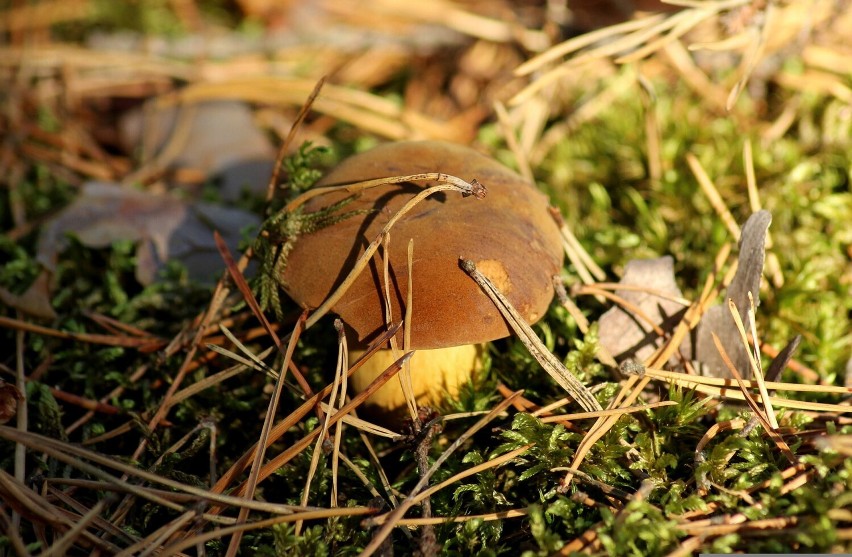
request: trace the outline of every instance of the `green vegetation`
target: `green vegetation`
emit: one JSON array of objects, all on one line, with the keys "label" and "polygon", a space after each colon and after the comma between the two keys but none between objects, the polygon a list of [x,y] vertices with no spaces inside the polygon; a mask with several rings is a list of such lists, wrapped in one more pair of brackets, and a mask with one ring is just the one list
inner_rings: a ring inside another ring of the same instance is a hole
[{"label": "green vegetation", "polygon": [[[653,380],[632,404],[671,403],[618,416],[594,444],[584,444],[595,418],[553,421],[553,415],[580,411],[571,401],[540,417],[532,412],[565,396],[517,339],[492,342],[482,370],[439,414],[471,414],[438,422],[431,439],[416,427],[393,438],[360,433],[351,424],[316,443],[326,414],[310,408],[273,437],[265,462],[284,454],[290,458],[257,484],[255,501],[327,509],[333,506],[352,512],[246,530],[239,545],[243,555],[358,555],[382,526],[372,521],[406,498],[429,465],[507,395],[497,389],[523,390],[526,412],[512,405],[458,447],[427,482],[431,487],[477,466],[480,470],[430,494],[431,516],[460,518],[435,524],[432,546],[422,524],[397,527],[388,539],[396,555],[410,554],[415,547],[441,555],[553,555],[583,551],[618,556],[668,555],[684,545],[692,552],[827,552],[852,550],[852,475],[851,422],[838,413],[780,410],[778,432],[796,457],[798,469],[760,425],[742,433],[754,413],[746,406]],[[630,259],[672,255],[678,284],[688,300],[698,299],[708,277],[722,278],[713,261],[725,244],[734,241],[685,160],[694,154],[739,224],[750,215],[743,151],[750,143],[761,205],[772,213],[772,248],[783,285],[765,279],[756,321],[761,342],[780,349],[796,334],[804,337],[795,359],[816,372],[815,378],[787,368],[778,381],[843,386],[852,352],[852,142],[849,135],[849,103],[827,93],[792,91],[770,81],[766,98],[741,97],[732,113],[720,112],[675,75],[650,78],[655,100],[650,101],[638,83],[556,141],[531,165],[536,181],[558,207],[583,246],[615,282]],[[44,439],[28,438],[23,493],[57,507],[86,511],[101,502],[100,518],[120,516],[119,531],[105,537],[103,552],[156,538],[158,529],[175,528],[171,544],[214,529],[212,518],[185,511],[237,518],[237,506],[200,501],[179,489],[131,477],[132,506],[122,507],[127,493],[104,484],[68,488],[72,479],[108,482],[97,470],[118,478],[125,472],[76,452],[80,446],[169,480],[210,491],[258,440],[283,355],[266,357],[270,370],[251,367],[223,378],[236,361],[207,348],[213,344],[243,355],[216,325],[223,323],[256,355],[274,345],[233,287],[202,335],[197,330],[215,289],[190,282],[186,270],[172,261],[153,285],[137,281],[138,245],[124,240],[96,250],[73,238],[56,263],[49,301],[57,316],[53,322],[31,318],[11,303],[0,302],[0,379],[13,385],[19,366],[26,373],[27,431],[69,443],[67,453],[92,469],[58,458]],[[0,188],[0,285],[7,300],[20,300],[42,271],[37,258],[39,227],[76,197],[75,170],[27,159],[20,180]],[[301,311],[281,293],[276,279],[297,236],[347,217],[346,200],[321,213],[277,211],[318,179],[330,153],[307,143],[283,163],[287,193],[271,202],[262,234],[253,245],[260,271],[253,286],[285,342]],[[587,331],[557,301],[534,329],[545,345],[608,406],[629,382],[601,362],[597,321],[609,305],[589,295],[574,300],[592,325]],[[116,6],[91,1],[99,16],[64,32],[72,38],[100,27],[169,35],[186,31],[167,1]],[[339,348],[330,316],[302,335],[291,358],[314,393],[331,383]],[[68,528],[26,514],[14,536],[8,532],[14,507],[0,504],[0,554],[14,554],[18,540],[35,554],[48,549]],[[376,138],[349,123],[321,126],[333,152],[348,153]],[[9,502],[15,465],[14,417],[0,433],[1,495]],[[274,423],[294,414],[308,397],[289,370]],[[503,161],[516,163],[493,117],[479,129],[477,140]],[[780,392],[776,395],[834,405],[844,398],[823,392]],[[236,17],[225,3],[199,3],[219,21],[254,22]],[[36,124],[45,132],[63,129],[60,115],[44,107]],[[638,71],[629,64],[600,79],[598,92]],[[200,542],[208,555],[225,555],[232,536]],[[647,123],[649,109],[660,138],[659,151],[648,152]],[[791,126],[777,136],[768,130],[785,110],[791,111]],[[250,475],[244,466],[223,491],[231,496]],[[250,522],[283,515],[279,511],[252,510]],[[581,279],[567,263],[562,273],[570,287]],[[496,467],[488,464],[514,450],[524,451]],[[79,542],[67,554],[88,554],[92,546]],[[782,67],[795,75],[802,61],[790,58]],[[651,156],[657,156],[661,174],[652,177]],[[422,506],[416,505],[404,517],[420,519]],[[90,523],[87,531],[103,534],[103,524]],[[426,448],[425,464],[415,456],[422,443]],[[164,489],[155,502],[148,488]],[[852,75],[839,76],[848,91]],[[155,419],[167,399],[169,411]]]}]

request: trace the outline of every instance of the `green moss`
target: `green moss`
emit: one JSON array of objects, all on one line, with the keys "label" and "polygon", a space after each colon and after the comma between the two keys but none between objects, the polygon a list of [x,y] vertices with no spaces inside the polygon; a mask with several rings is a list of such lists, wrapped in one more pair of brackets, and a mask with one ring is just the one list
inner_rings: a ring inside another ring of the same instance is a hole
[{"label": "green moss", "polygon": [[[852,263],[852,162],[847,104],[815,93],[795,94],[773,86],[761,113],[745,95],[733,114],[719,113],[677,80],[656,79],[653,108],[660,134],[661,177],[651,179],[645,122],[648,105],[637,89],[617,98],[595,118],[562,137],[534,168],[535,176],[594,259],[616,280],[629,259],[673,255],[677,281],[690,299],[699,293],[721,246],[733,241],[685,161],[689,152],[699,160],[739,223],[750,214],[742,155],[745,142],[751,142],[761,203],[774,215],[770,231],[784,286],[764,286],[757,317],[761,340],[780,348],[796,333],[805,337],[796,358],[811,367],[827,382],[842,383],[852,347]],[[661,399],[677,404],[625,415],[591,447],[572,483],[562,484],[593,419],[556,425],[512,408],[463,444],[432,478],[432,485],[522,446],[533,445],[516,460],[474,474],[430,496],[433,515],[461,517],[524,509],[526,517],[439,524],[435,530],[442,555],[549,555],[592,529],[603,552],[613,555],[666,555],[690,537],[678,524],[688,512],[703,511],[720,521],[741,514],[751,520],[792,516],[793,526],[764,533],[746,530],[705,538],[701,552],[827,552],[850,547],[837,531],[852,504],[852,462],[846,455],[815,449],[804,428],[848,434],[850,429],[796,412],[780,413],[785,439],[810,475],[793,489],[784,473],[791,464],[759,426],[748,435],[713,426],[752,415],[739,405],[712,406],[698,394],[652,383],[637,401]],[[23,368],[40,376],[28,385],[31,430],[59,439],[86,410],[61,400],[61,391],[97,401],[119,386],[122,392],[108,400],[118,414],[99,414],[67,438],[75,444],[129,424],[130,432],[96,443],[94,449],[126,459],[144,437],[148,445],[137,465],[193,485],[209,485],[211,430],[198,425],[216,424],[215,459],[220,474],[256,441],[269,400],[271,378],[251,370],[178,403],[168,414],[169,425],[150,432],[147,424],[184,363],[188,349],[154,353],[27,333]],[[145,287],[135,279],[136,247],[124,241],[103,249],[90,249],[73,240],[58,260],[52,303],[59,316],[50,326],[63,331],[104,334],[89,315],[104,314],[171,341],[179,332],[192,337],[190,323],[209,303],[211,290],[191,284],[180,266],[170,265],[158,283]],[[533,404],[545,405],[565,396],[520,343],[510,338],[491,343],[484,368],[443,412],[480,412],[494,407],[498,382],[519,391]],[[289,523],[245,534],[241,551],[260,555],[350,555],[363,549],[376,531],[356,517],[307,522],[298,534]],[[599,361],[597,327],[584,335],[565,309],[555,304],[534,330],[572,373],[597,387],[596,396],[606,407],[621,387]],[[76,190],[49,167],[34,165],[17,187],[0,191],[1,230],[14,230],[13,212],[22,206],[30,222],[49,217],[72,199]],[[185,31],[168,1],[115,6],[95,1],[95,14],[83,27],[59,26],[58,34],[125,28],[172,36]],[[325,385],[335,364],[336,335],[327,322],[303,335],[294,357],[313,389]],[[22,293],[37,275],[34,233],[12,238],[0,235],[0,287]],[[299,504],[316,447],[314,443],[259,485],[260,499]],[[413,460],[414,440],[371,439],[394,488],[408,494],[419,478]],[[294,196],[314,183],[329,155],[304,146],[284,167]],[[359,435],[347,426],[339,447],[385,498],[379,474]],[[337,479],[341,505],[383,505],[348,466],[340,466]],[[146,536],[179,515],[156,505],[139,504],[122,526]],[[266,230],[275,240],[305,232],[341,215],[332,212],[268,222]],[[332,488],[330,444],[323,444],[308,502],[327,506]],[[330,131],[338,153],[356,152],[377,142],[350,124],[340,124]],[[444,422],[428,453],[432,463],[477,417]],[[283,452],[321,425],[312,413],[268,449],[267,457]],[[57,476],[86,476],[32,450],[27,470]],[[782,137],[766,140],[767,124],[794,100],[795,122]],[[224,358],[198,362],[182,386],[196,383],[232,364]],[[512,162],[496,125],[487,124],[479,136],[503,161]],[[389,542],[397,554],[409,554],[421,531],[396,529]],[[301,390],[289,381],[280,401],[279,418],[304,401]],[[40,106],[35,116],[42,129],[60,131],[58,113]],[[575,300],[593,323],[608,307],[591,298]],[[406,70],[385,91],[402,103],[406,82],[417,77]],[[260,243],[260,260],[272,264],[261,276],[272,277],[279,252]],[[283,331],[295,320],[296,308],[278,300]],[[599,90],[636,72],[626,67],[596,86]],[[12,470],[12,444],[2,443],[2,469]],[[0,329],[0,346],[15,346],[16,330]],[[244,312],[236,314],[239,333],[257,326]],[[209,555],[223,555],[228,542],[214,541],[205,546]],[[838,397],[798,393],[799,399],[836,402]],[[587,92],[576,91],[558,103],[582,102]],[[279,284],[260,297],[273,307]],[[18,362],[7,350],[2,369],[12,370]],[[221,2],[200,2],[202,10],[223,10]],[[249,345],[256,352],[270,345],[265,339]],[[256,22],[242,22],[245,33],[256,32]],[[578,279],[568,266],[562,271],[569,283]],[[791,57],[784,67],[793,72],[801,63]],[[572,403],[553,412],[576,412]],[[787,370],[785,380],[802,381]],[[283,199],[268,207],[274,215]],[[2,307],[4,318],[18,315]]]}]

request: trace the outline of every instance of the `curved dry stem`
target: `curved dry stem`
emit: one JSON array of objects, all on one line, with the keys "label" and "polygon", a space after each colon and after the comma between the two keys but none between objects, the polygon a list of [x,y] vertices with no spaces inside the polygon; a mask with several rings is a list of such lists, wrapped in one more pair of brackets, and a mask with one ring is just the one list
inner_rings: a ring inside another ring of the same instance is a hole
[{"label": "curved dry stem", "polygon": [[464,195],[473,195],[479,198],[485,195],[483,187],[475,180],[468,182],[452,175],[441,173],[419,173],[410,175],[382,178],[346,184],[313,188],[296,197],[285,206],[284,211],[289,212],[294,210],[313,198],[329,193],[342,192],[352,194],[383,185],[392,185],[425,180],[441,182],[452,186]]}]

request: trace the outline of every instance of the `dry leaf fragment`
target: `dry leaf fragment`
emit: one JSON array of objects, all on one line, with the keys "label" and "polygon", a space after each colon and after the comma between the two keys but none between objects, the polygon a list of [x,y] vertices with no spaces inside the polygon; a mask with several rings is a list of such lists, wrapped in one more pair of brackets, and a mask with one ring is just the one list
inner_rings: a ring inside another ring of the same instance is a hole
[{"label": "dry leaf fragment", "polygon": [[[748,352],[742,341],[726,304],[712,306],[704,315],[697,329],[695,359],[701,364],[699,367],[704,375],[719,377],[730,377],[726,367],[714,345],[711,334],[715,332],[728,353],[731,361],[738,371],[746,378],[751,378],[751,372]],[[733,279],[727,290],[725,299],[731,299],[738,309],[743,322],[748,323],[749,292],[757,305],[759,305],[759,287],[765,259],[765,239],[771,220],[771,214],[764,209],[751,215],[743,227],[739,244],[740,248],[737,270]]]},{"label": "dry leaf fragment", "polygon": [[31,316],[42,319],[51,320],[56,318],[56,314],[51,305],[50,300],[50,274],[46,271],[42,271],[36,278],[26,291],[19,295],[12,292],[4,288],[0,288],[0,303],[19,310],[26,313]]},{"label": "dry leaf fragment", "polygon": [[16,413],[19,402],[24,401],[24,397],[20,390],[14,385],[6,382],[0,379],[0,425],[7,423]]},{"label": "dry leaf fragment", "polygon": [[213,280],[223,267],[213,239],[213,230],[218,230],[230,248],[236,251],[243,229],[259,225],[259,217],[238,209],[220,207],[205,203],[189,203],[168,195],[157,195],[108,183],[92,182],[85,185],[81,195],[46,225],[39,240],[36,259],[49,271],[53,271],[59,254],[67,245],[67,234],[73,234],[85,246],[95,248],[106,247],[117,241],[128,240],[139,243],[136,276],[141,284],[150,284],[167,260],[178,260],[185,264],[191,278],[201,282]]},{"label": "dry leaf fragment", "polygon": [[[685,307],[671,298],[675,297],[680,298],[682,294],[675,280],[672,257],[666,256],[661,258],[642,260],[632,260],[627,263],[624,275],[618,284],[638,286],[648,290],[617,290],[616,295],[640,310],[643,315],[638,315],[624,307],[616,306],[608,310],[599,320],[599,337],[603,346],[619,360],[631,357],[642,362],[657,349],[664,339],[654,331],[654,325],[665,330],[670,330],[677,322]],[[683,348],[689,350],[688,337]],[[658,294],[670,294],[669,298]]]},{"label": "dry leaf fragment", "polygon": [[203,102],[179,106],[161,106],[156,99],[143,107],[125,114],[120,121],[121,138],[125,149],[131,153],[142,153],[155,158],[145,163],[151,166],[150,171],[175,170],[195,171],[200,182],[216,177],[222,199],[237,200],[244,189],[262,196],[274,164],[275,150],[267,137],[255,122],[252,111],[246,103],[227,100]]}]

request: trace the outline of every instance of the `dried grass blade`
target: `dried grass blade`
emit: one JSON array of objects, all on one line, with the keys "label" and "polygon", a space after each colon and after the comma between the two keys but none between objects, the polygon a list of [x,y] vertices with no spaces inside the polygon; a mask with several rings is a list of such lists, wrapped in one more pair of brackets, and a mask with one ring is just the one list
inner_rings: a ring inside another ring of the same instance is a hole
[{"label": "dried grass blade", "polygon": [[[0,426],[0,437],[10,441],[23,443],[29,447],[47,453],[52,457],[77,469],[116,486],[122,491],[138,495],[159,505],[182,512],[185,508],[160,495],[154,490],[148,490],[122,480],[80,459],[85,459],[101,466],[111,468],[129,476],[135,476],[145,481],[166,486],[172,489],[189,494],[195,498],[220,504],[241,507],[247,507],[252,510],[275,513],[288,514],[301,509],[295,506],[247,500],[240,497],[216,494],[208,490],[181,483],[109,458],[97,453],[51,438],[29,432],[25,434],[7,426]],[[213,515],[205,514],[208,520]]]},{"label": "dried grass blade", "polygon": [[[331,416],[325,412],[320,434],[317,438],[316,444],[312,453],[304,488],[302,492],[300,504],[306,507],[311,491],[311,484],[317,469],[320,456],[324,454],[321,446],[327,438]],[[346,375],[346,368],[345,335],[343,335],[342,324],[339,320],[335,320],[335,325],[338,330],[338,360],[329,398],[332,409],[338,398],[338,391],[343,389],[343,379]],[[301,535],[302,521],[296,521],[294,528],[295,535]],[[334,476],[332,494],[336,498],[336,479]],[[343,390],[341,398],[345,399],[345,390]],[[338,423],[338,431],[340,427]]]},{"label": "dried grass blade", "polygon": [[[397,374],[404,364],[413,354],[413,352],[404,355],[390,366],[381,374],[364,390],[338,411],[331,419],[331,425],[335,424],[353,409],[362,403],[374,392]],[[297,455],[319,435],[320,430],[316,429],[295,443],[282,453],[271,459],[261,470],[259,476],[262,481]],[[242,486],[235,491],[241,493],[244,488]]]},{"label": "dried grass blade", "polygon": [[30,323],[17,319],[0,316],[0,327],[24,331],[46,336],[81,342],[138,349],[148,351],[157,350],[166,344],[166,340],[156,337],[140,338],[136,337],[107,335],[101,334],[79,333],[58,330]]},{"label": "dried grass blade", "polygon": [[696,445],[695,452],[697,454],[704,449],[707,445],[719,432],[740,429],[746,425],[746,421],[742,419],[735,419],[727,421],[715,423],[708,429]]},{"label": "dried grass blade", "polygon": [[[246,257],[242,258],[239,265],[234,261],[227,246],[218,231],[214,231],[214,237],[216,245],[225,264],[228,272],[253,314],[259,321],[278,349],[283,350],[283,343],[274,330],[260,307],[251,289],[242,273],[245,267]],[[282,368],[282,381],[289,367],[301,389],[306,396],[313,396],[313,391],[297,367],[289,365],[290,357],[285,355],[285,364]],[[322,412],[318,409],[318,418],[323,419]]]},{"label": "dried grass blade", "polygon": [[693,303],[687,299],[662,290],[657,289],[635,284],[626,284],[606,282],[598,282],[592,285],[579,285],[572,290],[577,295],[587,294],[594,295],[598,294],[602,291],[613,291],[620,290],[641,292],[663,299],[671,301],[686,307],[690,306]]},{"label": "dried grass blade", "polygon": [[573,300],[569,297],[561,276],[557,275],[553,277],[554,289],[560,304],[566,309],[576,322],[582,333],[587,334],[590,326],[590,324],[587,318]]},{"label": "dried grass blade", "polygon": [[[342,321],[339,319],[335,319],[335,328],[338,334],[339,354],[340,365],[337,371],[341,378],[341,385],[340,394],[338,398],[338,407],[343,408],[347,397],[348,387],[349,351]],[[332,457],[332,478],[333,482],[330,506],[333,508],[338,506],[338,472],[340,452],[340,447],[343,429],[342,424],[338,424],[335,429],[334,447]],[[332,407],[335,403],[333,395],[330,399]],[[353,417],[346,415],[344,421],[345,423],[347,418]]]},{"label": "dried grass blade", "polygon": [[595,280],[602,281],[606,278],[606,274],[597,264],[591,256],[585,249],[568,226],[560,212],[555,208],[551,208],[550,213],[559,228],[563,241],[563,246],[567,255],[585,284],[593,284]]},{"label": "dried grass blade", "polygon": [[276,187],[279,182],[279,178],[282,166],[288,152],[297,133],[318,96],[326,80],[325,75],[318,81],[300,109],[288,132],[288,134],[281,146],[277,155],[274,168],[267,186],[266,197],[267,202],[271,201],[274,195]]},{"label": "dried grass blade", "polygon": [[586,411],[598,411],[603,409],[591,393],[543,344],[531,328],[508,300],[487,277],[477,270],[474,261],[461,259],[461,266],[480,287],[483,291],[492,301],[531,354],[554,380],[574,398]]},{"label": "dried grass blade", "polygon": [[[389,247],[391,236],[389,230],[382,239],[383,254],[381,258],[382,262],[383,276],[382,292],[383,298],[386,324],[392,323],[393,319],[390,289],[391,285],[390,272],[390,255]],[[411,374],[410,361],[408,359],[396,379],[399,383],[412,423],[416,423],[417,417],[417,405],[415,400]],[[389,342],[393,357],[398,359],[401,354],[396,337],[392,337]],[[403,320],[403,347],[407,344],[405,338],[410,329],[410,321]],[[407,294],[406,317],[410,317],[411,303],[411,288],[410,283]],[[409,264],[408,271],[409,282],[411,281],[411,267]],[[409,241],[409,251],[412,245]]]},{"label": "dried grass blade", "polygon": [[161,551],[163,546],[167,543],[170,538],[177,533],[188,524],[196,517],[196,513],[191,510],[185,512],[168,523],[157,529],[144,539],[121,552],[115,557],[145,557]]},{"label": "dried grass blade", "polygon": [[[413,504],[417,504],[444,488],[463,479],[471,476],[488,469],[495,468],[514,459],[531,448],[534,444],[529,444],[487,461],[464,470],[441,482],[421,492],[413,498]],[[372,517],[364,520],[365,525],[380,525],[385,523],[388,519],[390,513]]]},{"label": "dried grass blade", "polygon": [[612,25],[572,38],[557,45],[527,61],[514,70],[514,76],[524,76],[538,70],[547,64],[574,52],[605,39],[653,26],[665,17],[663,14],[656,14],[645,18],[627,21],[623,23]]},{"label": "dried grass blade", "polygon": [[[801,401],[793,399],[788,399],[774,396],[770,396],[770,400],[775,407],[782,407],[797,410],[843,414],[852,413],[852,406],[848,405],[811,402]],[[745,397],[739,389],[727,387],[714,387],[695,383],[688,381],[677,381],[678,384],[701,393],[717,397],[735,400],[746,401]]]},{"label": "dried grass blade", "polygon": [[677,405],[676,401],[661,401],[637,406],[626,406],[598,411],[548,416],[540,418],[543,423],[560,422],[614,416],[619,417],[626,414],[644,411],[666,406]]},{"label": "dried grass blade", "polygon": [[[405,314],[403,322],[403,350],[406,354],[411,351],[411,333],[413,322],[413,256],[414,242],[413,238],[409,238],[407,253],[407,268],[408,272]],[[417,423],[417,404],[414,391],[411,366],[410,361],[407,361],[402,370],[400,376],[401,383],[404,387],[403,391],[405,395],[406,403],[409,409],[409,413],[413,423]],[[390,313],[390,296],[388,291],[388,310]],[[388,284],[389,279],[385,278]]]},{"label": "dried grass blade", "polygon": [[267,356],[271,353],[272,348],[266,350],[259,355],[256,355],[250,350],[224,325],[220,324],[219,329],[235,346],[245,357],[239,355],[230,350],[215,345],[207,344],[210,349],[257,371],[269,374],[274,374],[277,378],[277,372],[261,359]]},{"label": "dried grass blade", "polygon": [[526,154],[520,145],[511,121],[510,116],[504,104],[498,100],[493,102],[493,107],[498,119],[499,126],[508,146],[512,152],[521,174],[529,183],[534,183],[534,177]]},{"label": "dried grass blade", "polygon": [[[63,491],[54,485],[49,485],[50,479],[46,477],[44,485],[47,485],[47,492],[51,500],[56,500],[74,510],[81,515],[85,514],[90,511],[89,504],[78,500],[71,496],[74,490]],[[138,537],[122,530],[99,516],[95,516],[92,520],[93,527],[99,529],[99,533],[103,537],[107,535],[130,543],[138,540]],[[99,489],[106,487],[108,492],[113,487],[103,482],[93,482],[88,482],[90,488]],[[109,504],[114,501],[103,499]]]},{"label": "dried grass blade", "polygon": [[[614,61],[618,64],[625,64],[637,61],[659,50],[688,32],[696,26],[715,15],[714,11],[703,9],[695,9],[680,21],[667,33],[661,37],[645,44],[641,47],[627,55],[621,56]],[[688,12],[681,12],[685,14]]]},{"label": "dried grass blade", "polygon": [[420,518],[405,518],[401,519],[396,523],[400,526],[413,526],[436,525],[452,523],[459,523],[468,522],[476,520],[487,521],[492,521],[501,520],[509,518],[519,518],[529,515],[528,509],[517,509],[515,510],[501,511],[487,514],[444,517]]},{"label": "dried grass blade", "polygon": [[337,517],[361,516],[376,513],[375,509],[368,507],[345,507],[334,509],[323,509],[325,508],[307,510],[284,516],[279,516],[267,519],[224,527],[184,539],[164,549],[159,557],[169,557],[180,553],[188,548],[233,534],[261,529],[265,529],[278,524],[309,520],[326,519]]},{"label": "dried grass blade", "polygon": [[648,45],[648,40],[657,35],[664,35],[672,29],[678,28],[686,22],[692,21],[696,16],[693,10],[685,10],[666,16],[659,21],[598,47],[587,52],[570,61],[571,64],[580,64],[592,60],[607,57]]},{"label": "dried grass blade", "polygon": [[[301,333],[304,329],[307,312],[304,312],[297,322],[291,334],[279,375],[273,393],[270,398],[269,405],[264,419],[264,423],[257,444],[259,449],[252,464],[246,486],[244,498],[253,500],[256,487],[259,481],[259,474],[266,448],[277,410],[284,384],[285,372],[289,364]],[[239,549],[239,545],[242,535],[242,531],[237,531],[232,538],[226,553],[226,557],[234,557]],[[248,519],[249,508],[244,507],[240,509],[237,521],[241,524]],[[304,393],[310,397],[311,391],[309,387]],[[254,298],[249,291],[249,298]]]},{"label": "dried grass blade", "polygon": [[[364,431],[359,429],[358,433],[367,450],[370,459],[378,476],[386,495],[386,499],[391,507],[396,507],[398,503],[389,479],[375,449]],[[355,414],[354,409],[352,414]]]},{"label": "dried grass blade", "polygon": [[715,333],[711,333],[714,343],[722,358],[723,362],[740,385],[741,391],[745,399],[749,406],[758,418],[769,436],[791,463],[792,464],[797,464],[798,460],[784,440],[773,428],[761,411],[760,407],[748,391],[738,371],[731,361],[718,337]]},{"label": "dried grass blade", "polygon": [[352,472],[364,485],[373,496],[373,497],[381,499],[382,496],[370,480],[358,466],[353,462],[342,452],[339,455],[340,460],[344,463],[345,466],[349,468]]},{"label": "dried grass blade", "polygon": [[101,499],[96,502],[88,512],[78,518],[72,523],[71,527],[62,537],[41,553],[39,557],[51,557],[55,555],[66,555],[67,550],[75,543],[77,537],[81,535],[86,528],[99,516],[105,505],[105,500]]},{"label": "dried grass blade", "polygon": [[[277,424],[273,429],[267,442],[267,447],[302,419],[317,404],[331,393],[332,385],[328,385],[315,395],[309,398],[300,406]],[[223,493],[235,478],[244,471],[255,456],[258,447],[256,443],[241,457],[231,467],[219,480],[212,489],[213,493]],[[348,373],[352,373],[381,346],[397,333],[401,325],[397,323],[382,334],[367,350],[360,360],[351,367]]]},{"label": "dried grass blade", "polygon": [[[364,432],[394,440],[399,440],[402,436],[394,431],[354,416],[349,414],[342,417],[342,422],[352,426]],[[332,415],[338,414],[339,410],[324,402],[320,403],[325,411]]]},{"label": "dried grass blade", "polygon": [[[692,375],[649,367],[644,367],[645,374],[656,379],[675,381],[682,386],[695,385],[703,385],[733,388],[733,380],[729,378],[723,378]],[[818,393],[848,395],[852,394],[852,387],[845,387],[829,385],[811,385],[769,381],[764,381],[767,389],[795,392],[814,392]],[[759,387],[755,381],[743,379],[743,383],[749,388]]]},{"label": "dried grass blade", "polygon": [[[778,428],[778,424],[763,377],[761,366],[759,364],[759,359],[755,359],[755,353],[750,348],[745,328],[735,303],[729,297],[728,305],[741,339],[748,355],[751,369],[760,392],[765,411],[765,415],[771,428],[774,430]],[[755,348],[757,350],[758,342],[756,332],[752,329],[752,336]],[[742,388],[745,388],[741,375],[737,374],[736,377]],[[750,322],[754,326],[754,319],[750,313]],[[752,292],[748,292],[750,300]]]},{"label": "dried grass blade", "polygon": [[19,534],[19,525],[14,523],[6,514],[4,511],[0,511],[0,531],[4,532],[9,545],[17,556],[28,556],[30,555],[29,551],[21,538]]},{"label": "dried grass blade", "polygon": [[[34,522],[41,521],[51,524],[54,529],[61,525],[63,530],[74,528],[75,520],[60,511],[46,500],[42,495],[34,492],[16,480],[4,470],[0,470],[0,493],[3,497],[3,502]],[[110,554],[116,553],[120,549],[113,544],[100,538],[87,530],[83,530],[78,533],[95,547]],[[15,527],[10,530],[17,534],[19,528]],[[21,555],[29,555],[28,551],[24,551]]]},{"label": "dried grass blade", "polygon": [[[591,448],[622,416],[618,415],[599,418],[588,431],[579,445],[571,465],[572,469],[578,469]],[[623,383],[619,392],[610,404],[610,408],[615,408],[619,405],[626,407],[632,405],[650,381],[650,378],[631,376]],[[574,475],[570,471],[562,481],[562,486],[568,486]]]},{"label": "dried grass blade", "polygon": [[696,157],[691,153],[687,153],[686,158],[688,165],[696,178],[702,190],[721,219],[735,240],[739,241],[741,232],[740,228],[736,221],[724,202],[719,192]]}]

